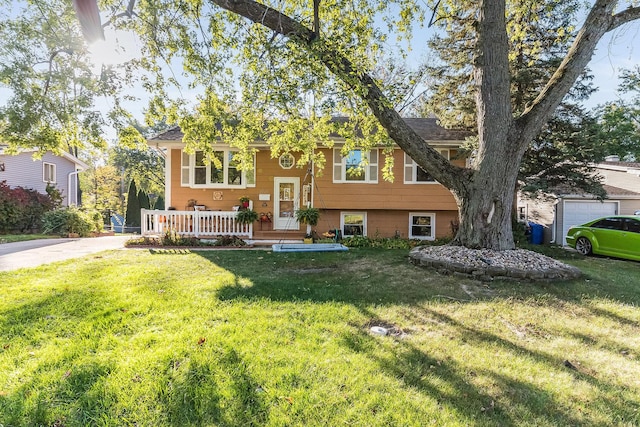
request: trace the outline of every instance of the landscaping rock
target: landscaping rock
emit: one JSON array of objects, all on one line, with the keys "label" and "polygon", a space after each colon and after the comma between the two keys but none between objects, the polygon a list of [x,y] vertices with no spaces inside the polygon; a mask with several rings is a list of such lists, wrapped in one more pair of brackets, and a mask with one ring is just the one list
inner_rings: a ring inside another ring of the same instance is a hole
[{"label": "landscaping rock", "polygon": [[410,260],[413,264],[434,269],[441,273],[454,273],[482,280],[490,280],[498,277],[502,278],[506,277],[529,280],[568,280],[580,277],[581,273],[579,269],[538,253],[522,249],[503,251],[496,251],[485,249],[476,250],[457,246],[422,246],[411,249]]}]

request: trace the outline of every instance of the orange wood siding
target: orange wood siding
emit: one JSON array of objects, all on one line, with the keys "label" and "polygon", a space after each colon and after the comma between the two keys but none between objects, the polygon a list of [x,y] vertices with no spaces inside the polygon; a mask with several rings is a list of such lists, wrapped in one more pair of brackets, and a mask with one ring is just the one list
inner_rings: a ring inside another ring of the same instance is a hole
[{"label": "orange wood siding", "polygon": [[[446,237],[452,235],[451,223],[457,221],[458,215],[458,211],[444,211],[422,210],[418,211],[398,210],[367,210],[367,237],[393,237],[397,235],[402,238],[408,238],[409,232],[409,212],[435,213],[436,237],[439,238]],[[320,219],[316,230],[320,236],[327,231],[340,228],[340,216],[341,212],[359,212],[364,210],[326,210],[321,210]]]},{"label": "orange wood siding", "polygon": [[[316,169],[315,186],[313,193],[313,205],[321,210],[321,217],[316,229],[319,234],[332,229],[340,228],[340,212],[367,212],[367,236],[393,237],[398,234],[405,239],[409,235],[409,212],[435,213],[436,237],[443,237],[451,235],[451,222],[456,220],[458,215],[456,202],[450,192],[439,184],[404,184],[404,153],[400,150],[394,150],[394,169],[395,181],[391,183],[383,180],[381,170],[384,163],[384,156],[380,150],[378,184],[333,183],[333,150],[324,150],[327,162],[320,175]],[[271,159],[269,149],[263,148],[256,156],[256,186],[243,189],[197,189],[181,186],[181,149],[170,149],[171,163],[171,205],[179,210],[185,210],[189,199],[195,199],[199,205],[205,205],[208,209],[228,211],[234,206],[239,204],[238,197],[247,196],[252,199],[255,210],[259,212],[274,212],[274,177],[299,177],[301,191],[303,185],[309,182],[308,167],[285,169],[281,168],[277,159]],[[260,201],[258,194],[270,194],[270,201]],[[222,193],[222,200],[213,200],[214,191]],[[464,160],[457,160],[453,162],[464,167]],[[264,230],[270,230],[270,225],[263,225]],[[452,149],[451,156],[456,153]]]},{"label": "orange wood siding", "polygon": [[[321,176],[316,176],[316,188],[314,192],[314,207],[347,210],[385,209],[387,210],[394,209],[416,211],[437,211],[458,210],[455,200],[449,190],[439,184],[404,184],[404,152],[400,150],[394,150],[394,182],[383,181],[381,169],[384,164],[384,156],[380,150],[379,155],[378,184],[358,183],[333,183],[333,150],[324,150],[327,161]],[[464,167],[464,160],[457,160],[453,162]],[[451,156],[455,156],[455,150],[451,150]]]},{"label": "orange wood siding", "polygon": [[[273,211],[274,189],[274,177],[300,177],[301,185],[307,169],[294,167],[290,169],[284,169],[279,166],[278,159],[271,159],[269,149],[264,149],[256,154],[256,186],[243,189],[217,188],[200,189],[200,188],[181,187],[181,149],[171,149],[171,205],[178,210],[185,210],[190,199],[196,200],[198,205],[205,205],[208,209],[215,210],[230,211],[233,206],[239,205],[239,197],[248,196],[253,202],[255,210],[259,212]],[[270,201],[259,201],[259,194],[271,194]],[[213,200],[214,191],[222,193],[222,200]]]}]

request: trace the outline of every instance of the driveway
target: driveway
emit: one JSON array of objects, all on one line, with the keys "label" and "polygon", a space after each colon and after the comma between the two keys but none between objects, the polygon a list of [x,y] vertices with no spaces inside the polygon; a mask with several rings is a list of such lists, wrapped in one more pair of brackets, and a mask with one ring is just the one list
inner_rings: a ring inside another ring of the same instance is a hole
[{"label": "driveway", "polygon": [[105,236],[94,238],[74,238],[33,240],[29,241],[0,244],[0,271],[7,271],[21,268],[32,267],[75,258],[107,250],[124,248],[124,242],[131,238],[131,236]]}]

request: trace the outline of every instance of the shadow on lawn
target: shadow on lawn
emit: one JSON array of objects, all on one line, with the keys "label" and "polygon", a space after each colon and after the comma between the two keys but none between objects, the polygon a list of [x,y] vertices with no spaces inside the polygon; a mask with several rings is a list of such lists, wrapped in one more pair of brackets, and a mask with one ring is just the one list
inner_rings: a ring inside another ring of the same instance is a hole
[{"label": "shadow on lawn", "polygon": [[[423,307],[420,317],[434,319],[449,330],[453,329],[461,346],[475,347],[494,348],[503,355],[492,363],[490,369],[473,369],[471,364],[462,364],[448,356],[438,358],[417,347],[408,339],[390,337],[377,337],[360,328],[342,337],[344,345],[352,351],[365,355],[384,372],[402,381],[405,387],[417,390],[437,400],[439,407],[463,415],[466,422],[504,426],[527,425],[584,425],[602,419],[598,413],[607,414],[612,422],[638,420],[638,402],[626,393],[627,387],[600,380],[589,372],[567,367],[565,360],[540,351],[535,351],[491,333],[468,326],[445,314]],[[527,360],[527,365],[533,360],[538,369],[552,372],[557,376],[565,376],[578,387],[580,383],[585,383],[599,391],[597,401],[593,401],[587,396],[575,396],[582,407],[579,411],[556,401],[552,387],[544,388],[535,384],[535,369],[530,381],[517,380],[507,374],[508,370],[500,368],[518,360]],[[379,340],[395,340],[390,351],[378,352]],[[363,309],[363,314],[375,320],[375,313]],[[473,384],[483,384],[484,390],[491,390],[490,394]],[[381,323],[386,323],[381,319],[376,319]]]},{"label": "shadow on lawn", "polygon": [[[469,279],[450,276],[440,276],[427,270],[416,270],[411,266],[399,267],[397,260],[392,262],[388,272],[382,270],[368,277],[357,270],[350,277],[343,265],[351,260],[315,256],[312,265],[298,256],[273,260],[273,276],[251,275],[252,261],[235,263],[223,258],[203,257],[252,282],[252,286],[225,286],[217,294],[221,300],[267,299],[277,301],[343,302],[353,305],[368,319],[377,319],[369,307],[373,305],[410,305],[414,315],[421,310],[424,315],[455,330],[456,339],[462,346],[490,348],[495,347],[508,358],[509,365],[523,359],[529,367],[532,359],[537,369],[568,377],[565,381],[582,383],[598,396],[597,402],[590,401],[588,397],[576,396],[577,402],[560,402],[551,388],[540,385],[534,378],[526,382],[506,375],[501,368],[507,361],[496,360],[493,368],[472,372],[469,367],[451,359],[439,360],[406,340],[399,339],[392,352],[376,352],[376,339],[361,325],[354,325],[353,332],[342,337],[344,346],[350,350],[365,355],[384,372],[402,381],[408,389],[415,389],[438,401],[439,405],[480,424],[517,425],[522,423],[546,425],[580,425],[607,417],[612,422],[638,420],[637,403],[632,396],[626,397],[625,388],[609,381],[600,379],[588,370],[566,365],[564,358],[528,348],[518,343],[460,322],[450,316],[423,307],[425,301],[442,301],[448,298],[462,304],[497,299],[525,299],[542,295],[552,304],[576,304],[598,317],[637,328],[638,321],[590,304],[593,299],[602,298],[621,304],[638,304],[640,296],[629,279],[618,280],[617,285],[605,287],[600,265],[595,265],[593,272],[582,279],[570,282],[534,283],[502,282],[482,283]],[[603,347],[618,355],[622,344],[612,339]],[[622,270],[634,270],[637,265],[622,262],[617,266]],[[424,280],[424,287],[412,282],[412,275]],[[474,385],[478,377],[482,377],[483,389]],[[597,342],[597,337],[582,336],[583,340]],[[398,281],[398,273],[407,275]],[[372,263],[384,263],[382,259]]]},{"label": "shadow on lawn", "polygon": [[[262,252],[243,251],[241,255],[220,254],[215,252],[194,252],[206,260],[250,281],[253,286],[230,285],[217,290],[217,296],[223,300],[264,298],[276,301],[288,301],[305,300],[317,302],[333,301],[349,303],[353,305],[414,303],[431,300],[452,300],[462,302],[475,302],[483,300],[538,297],[544,295],[568,302],[579,302],[593,298],[604,298],[623,304],[640,305],[640,289],[636,282],[640,277],[640,263],[612,260],[583,259],[578,262],[572,262],[584,271],[585,277],[572,281],[532,282],[513,280],[482,282],[469,278],[452,275],[447,276],[409,264],[406,251],[363,251],[353,250],[345,253],[293,253],[281,254]],[[612,313],[607,313],[612,319],[628,323],[636,322]],[[607,315],[606,311],[593,308],[595,315]],[[609,276],[613,271],[619,276],[614,280]],[[271,268],[271,275],[265,275],[264,270]]]}]

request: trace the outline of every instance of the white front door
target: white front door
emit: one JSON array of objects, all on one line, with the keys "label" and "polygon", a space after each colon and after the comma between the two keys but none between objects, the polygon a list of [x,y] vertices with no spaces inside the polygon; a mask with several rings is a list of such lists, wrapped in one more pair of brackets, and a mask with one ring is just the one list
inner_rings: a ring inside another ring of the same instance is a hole
[{"label": "white front door", "polygon": [[276,230],[299,230],[299,225],[295,218],[295,212],[299,207],[300,187],[300,179],[297,177],[274,177],[274,211],[273,228]]}]

